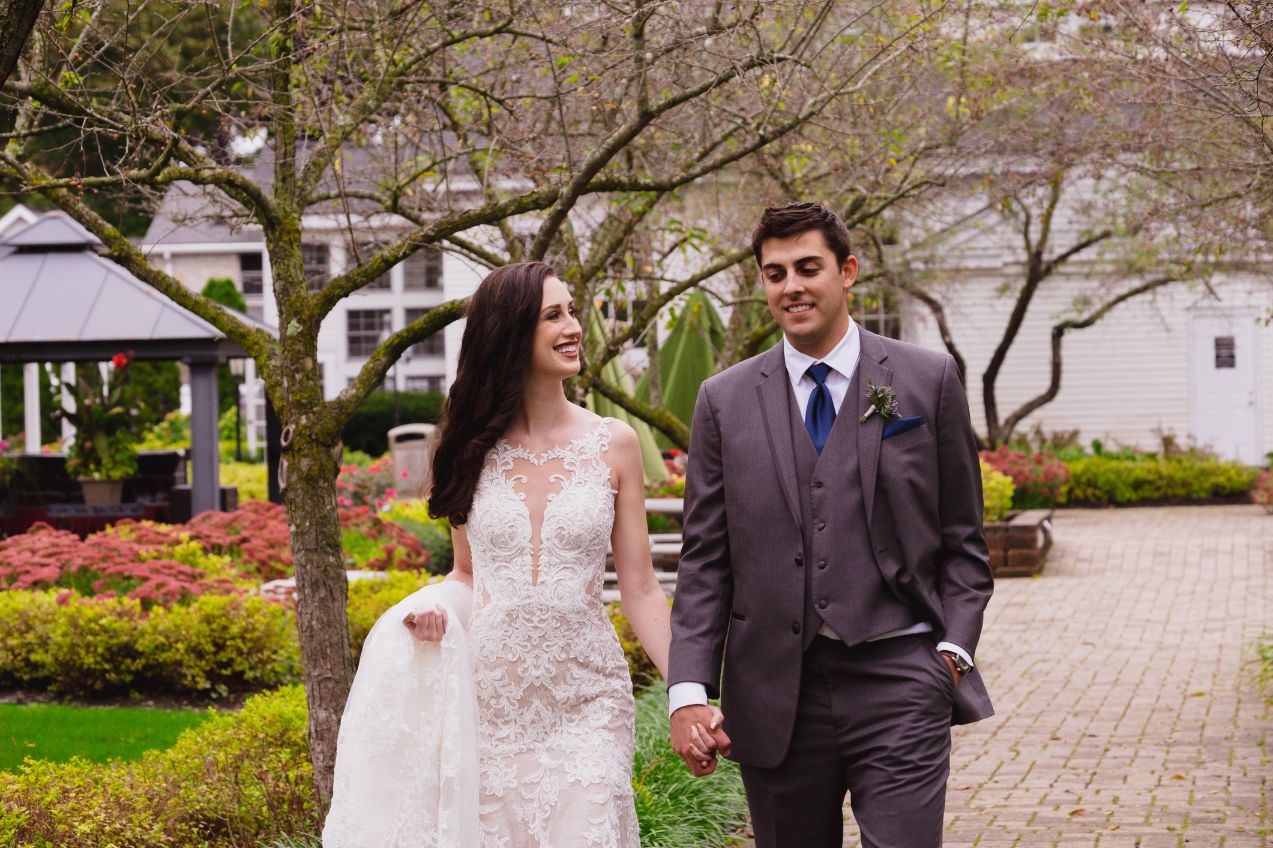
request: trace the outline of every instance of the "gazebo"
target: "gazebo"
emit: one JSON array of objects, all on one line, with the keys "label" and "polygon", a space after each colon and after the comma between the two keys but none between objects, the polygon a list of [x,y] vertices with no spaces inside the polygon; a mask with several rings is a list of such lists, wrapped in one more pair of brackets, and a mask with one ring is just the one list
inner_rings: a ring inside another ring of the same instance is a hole
[{"label": "gazebo", "polygon": [[[107,361],[122,351],[139,360],[176,360],[188,364],[190,375],[191,413],[191,514],[218,508],[219,484],[218,403],[217,366],[227,360],[246,357],[246,353],[218,329],[98,254],[102,241],[64,213],[54,211],[0,240],[0,363],[53,363]],[[38,391],[33,388],[28,371],[26,402],[28,431],[35,420],[38,429]],[[271,439],[266,438],[271,471],[276,463]],[[266,329],[274,330],[245,316],[235,316]]]}]

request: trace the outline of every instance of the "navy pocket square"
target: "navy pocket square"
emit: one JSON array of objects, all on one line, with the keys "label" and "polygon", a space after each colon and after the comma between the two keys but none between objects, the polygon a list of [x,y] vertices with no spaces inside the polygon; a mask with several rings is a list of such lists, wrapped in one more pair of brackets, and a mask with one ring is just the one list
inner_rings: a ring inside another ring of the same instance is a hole
[{"label": "navy pocket square", "polygon": [[889,420],[886,424],[883,431],[882,440],[886,440],[895,436],[908,432],[921,426],[925,423],[923,416],[914,416]]}]

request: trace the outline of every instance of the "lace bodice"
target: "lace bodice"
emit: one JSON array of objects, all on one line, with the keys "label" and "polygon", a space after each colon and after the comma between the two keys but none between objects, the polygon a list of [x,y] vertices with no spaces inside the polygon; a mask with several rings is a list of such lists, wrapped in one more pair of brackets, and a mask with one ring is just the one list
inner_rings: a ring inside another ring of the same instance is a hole
[{"label": "lace bodice", "polygon": [[601,599],[608,543],[613,528],[615,491],[604,455],[610,443],[609,419],[602,419],[588,432],[565,445],[537,454],[501,439],[489,453],[477,487],[466,530],[472,555],[475,595],[471,633],[481,761],[482,848],[594,846],[601,848],[637,848],[639,839],[631,792],[634,710],[626,661]]},{"label": "lace bodice", "polygon": [[536,454],[501,438],[490,452],[479,481],[467,530],[475,566],[476,608],[492,603],[513,607],[527,600],[561,606],[579,605],[582,601],[600,604],[604,562],[614,517],[614,494],[609,467],[602,457],[611,442],[607,419],[567,445]]}]

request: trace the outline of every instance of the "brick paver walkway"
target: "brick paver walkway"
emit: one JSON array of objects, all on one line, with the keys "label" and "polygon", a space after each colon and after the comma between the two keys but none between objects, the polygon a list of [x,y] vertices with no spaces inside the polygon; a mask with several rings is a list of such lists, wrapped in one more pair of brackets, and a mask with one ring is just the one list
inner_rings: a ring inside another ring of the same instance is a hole
[{"label": "brick paver walkway", "polygon": [[[977,656],[997,708],[995,718],[955,730],[947,813],[946,848],[1033,848],[1037,846],[1120,848],[1253,848],[1273,847],[1271,713],[1253,684],[1252,646],[1261,633],[1273,633],[1273,519],[1252,506],[1061,511],[1056,517],[1055,543],[1042,578],[1000,580]],[[849,816],[845,846],[861,844]]]}]

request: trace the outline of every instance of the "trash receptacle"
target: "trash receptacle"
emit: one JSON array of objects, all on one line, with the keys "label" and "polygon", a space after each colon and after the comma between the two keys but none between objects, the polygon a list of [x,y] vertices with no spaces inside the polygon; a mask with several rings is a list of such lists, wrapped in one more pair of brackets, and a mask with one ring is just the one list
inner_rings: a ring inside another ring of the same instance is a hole
[{"label": "trash receptacle", "polygon": [[429,482],[432,447],[432,437],[437,425],[416,423],[401,425],[388,430],[388,443],[395,470],[395,487],[402,496],[417,497],[423,494]]}]

